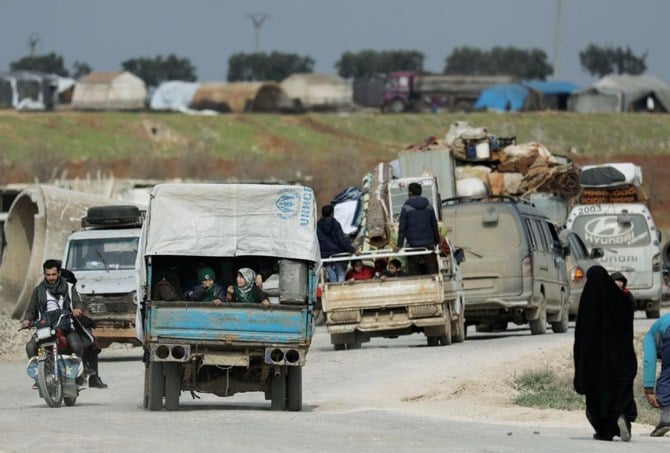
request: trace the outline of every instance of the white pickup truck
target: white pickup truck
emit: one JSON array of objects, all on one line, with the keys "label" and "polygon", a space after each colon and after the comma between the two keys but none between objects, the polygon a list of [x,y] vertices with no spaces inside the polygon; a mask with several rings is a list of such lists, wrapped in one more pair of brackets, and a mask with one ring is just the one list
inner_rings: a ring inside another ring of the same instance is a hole
[{"label": "white pickup truck", "polygon": [[[464,302],[461,277],[456,256],[462,257],[462,252],[442,254],[438,251],[420,248],[406,248],[395,252],[390,249],[382,249],[362,253],[358,256],[347,255],[343,256],[337,255],[323,260],[320,279],[322,291],[322,305],[326,318],[326,325],[335,350],[356,349],[373,337],[394,337],[420,332],[425,333],[428,346],[446,345],[464,341],[466,333],[464,322]],[[323,266],[329,262],[357,260],[372,261],[382,258],[399,258],[402,262],[408,255],[437,254],[439,272],[435,274],[402,276],[383,279],[377,278],[352,282],[327,282]]]}]

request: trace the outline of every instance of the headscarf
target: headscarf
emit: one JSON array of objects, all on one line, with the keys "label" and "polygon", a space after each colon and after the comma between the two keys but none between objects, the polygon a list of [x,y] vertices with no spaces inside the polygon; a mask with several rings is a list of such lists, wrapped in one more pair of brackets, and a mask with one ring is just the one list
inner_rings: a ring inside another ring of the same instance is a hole
[{"label": "headscarf", "polygon": [[587,279],[581,296],[579,309],[575,326],[575,340],[573,350],[575,368],[574,385],[577,392],[581,394],[593,394],[601,391],[606,393],[602,397],[612,397],[610,393],[612,386],[616,387],[618,382],[633,380],[638,368],[633,345],[633,319],[628,298],[618,287],[602,266],[592,266],[587,273]]},{"label": "headscarf", "polygon": [[256,274],[252,269],[248,268],[240,268],[237,273],[244,278],[245,282],[244,286],[241,287],[235,284],[234,291],[235,300],[241,302],[248,302],[252,303],[254,302],[252,290],[254,286],[255,282]]}]

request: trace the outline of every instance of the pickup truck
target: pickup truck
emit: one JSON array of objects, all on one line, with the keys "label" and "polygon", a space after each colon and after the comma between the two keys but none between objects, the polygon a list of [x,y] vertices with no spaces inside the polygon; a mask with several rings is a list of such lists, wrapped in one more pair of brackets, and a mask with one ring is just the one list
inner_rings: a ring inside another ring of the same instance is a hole
[{"label": "pickup truck", "polygon": [[326,318],[326,325],[335,350],[356,349],[373,337],[394,337],[420,332],[426,335],[428,346],[446,345],[464,341],[466,333],[464,322],[464,301],[461,278],[458,263],[462,256],[462,251],[445,255],[435,250],[419,248],[405,248],[394,252],[390,249],[381,249],[362,252],[359,256],[337,255],[322,260],[322,266],[330,262],[345,261],[356,259],[373,262],[377,260],[397,258],[403,260],[412,255],[437,254],[439,272],[435,274],[399,276],[385,279],[377,278],[352,282],[327,282],[322,268],[321,274],[322,305]]},{"label": "pickup truck", "polygon": [[[138,313],[138,336],[143,342],[145,368],[144,407],[152,411],[178,409],[181,392],[203,392],[225,397],[241,392],[262,392],[271,403],[271,409],[298,411],[302,409],[302,371],[313,333],[313,309],[315,289],[315,268],[320,256],[316,231],[314,193],[309,187],[253,184],[160,184],[153,189],[140,242],[141,264],[138,269],[139,291],[142,295]],[[257,267],[261,260],[278,275],[277,291],[269,308],[262,308],[261,304],[230,302],[219,303],[184,300],[159,300],[155,288],[168,269],[179,277],[173,283],[184,288],[193,281],[194,271],[202,263],[215,270],[217,283],[224,288],[233,282],[240,267]]]}]

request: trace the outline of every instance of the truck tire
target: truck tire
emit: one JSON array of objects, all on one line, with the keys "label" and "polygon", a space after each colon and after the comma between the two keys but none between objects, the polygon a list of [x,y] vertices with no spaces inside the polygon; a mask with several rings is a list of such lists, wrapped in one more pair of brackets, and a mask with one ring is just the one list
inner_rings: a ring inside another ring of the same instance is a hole
[{"label": "truck tire", "polygon": [[532,335],[540,335],[546,333],[547,325],[547,317],[545,304],[543,299],[538,309],[538,313],[536,318],[529,321],[530,328]]},{"label": "truck tire", "polygon": [[559,321],[551,323],[551,328],[554,333],[567,333],[569,326],[569,312],[568,314],[569,309],[567,304],[562,304],[561,317]]},{"label": "truck tire", "polygon": [[656,301],[653,305],[645,310],[646,314],[647,319],[655,319],[660,318],[660,307],[661,303],[660,301]]},{"label": "truck tire", "polygon": [[283,411],[286,409],[287,401],[287,384],[286,367],[280,367],[280,371],[278,375],[272,374],[271,391],[271,411]]},{"label": "truck tire", "polygon": [[452,323],[451,332],[452,330],[452,343],[461,343],[465,341],[466,333],[465,319],[464,312],[464,305],[461,300],[460,306],[461,308],[457,320]]},{"label": "truck tire", "polygon": [[181,390],[181,364],[176,362],[167,362],[165,365],[165,410],[172,411],[178,409]]},{"label": "truck tire", "polygon": [[148,403],[148,409],[151,411],[158,411],[162,409],[165,381],[164,377],[163,362],[150,362],[148,372],[149,380],[149,384],[148,388],[149,392]]},{"label": "truck tire", "polygon": [[87,215],[84,222],[89,225],[113,225],[131,223],[139,223],[141,220],[141,212],[137,206],[131,205],[114,205],[110,206],[100,206],[90,207],[87,211]]},{"label": "truck tire", "polygon": [[298,366],[289,366],[287,374],[287,407],[289,411],[301,411],[302,407],[302,367]]},{"label": "truck tire", "polygon": [[400,99],[394,99],[390,104],[389,108],[388,110],[393,113],[403,113],[405,110],[405,103]]},{"label": "truck tire", "polygon": [[434,347],[439,345],[439,336],[435,336],[431,335],[426,337],[427,341],[427,345],[430,347]]}]

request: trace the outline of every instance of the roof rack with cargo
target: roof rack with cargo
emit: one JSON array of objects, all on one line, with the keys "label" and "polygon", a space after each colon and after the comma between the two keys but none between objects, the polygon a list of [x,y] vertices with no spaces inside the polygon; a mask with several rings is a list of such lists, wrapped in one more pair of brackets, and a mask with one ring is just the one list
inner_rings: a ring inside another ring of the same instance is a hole
[{"label": "roof rack with cargo", "polygon": [[112,206],[100,206],[90,207],[87,211],[87,216],[82,218],[82,227],[126,228],[131,227],[140,227],[144,219],[145,211],[140,210],[137,206],[129,205],[114,205]]},{"label": "roof rack with cargo", "polygon": [[506,201],[516,203],[522,203],[530,206],[534,206],[534,204],[528,200],[520,198],[507,195],[488,195],[486,196],[462,196],[445,199],[441,201],[442,206],[447,206],[454,205],[460,203],[474,202],[483,201],[497,201],[504,202]]}]

